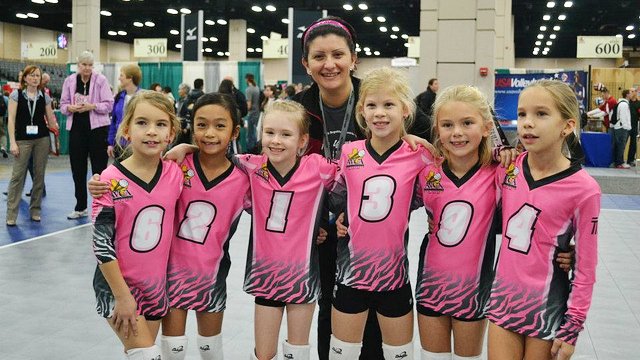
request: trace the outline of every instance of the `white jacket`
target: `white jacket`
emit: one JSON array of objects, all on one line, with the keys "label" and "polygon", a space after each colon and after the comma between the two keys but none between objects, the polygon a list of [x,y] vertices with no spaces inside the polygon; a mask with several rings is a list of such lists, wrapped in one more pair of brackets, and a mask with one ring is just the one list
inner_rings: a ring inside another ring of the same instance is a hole
[{"label": "white jacket", "polygon": [[615,125],[613,125],[613,129],[620,129],[631,130],[631,118],[629,102],[626,98],[622,98],[618,100],[617,111],[617,121]]}]

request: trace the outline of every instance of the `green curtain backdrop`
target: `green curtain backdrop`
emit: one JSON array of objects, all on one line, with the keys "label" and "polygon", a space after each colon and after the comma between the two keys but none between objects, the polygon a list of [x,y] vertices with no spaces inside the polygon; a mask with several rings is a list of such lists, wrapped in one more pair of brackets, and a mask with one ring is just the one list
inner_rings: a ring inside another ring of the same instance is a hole
[{"label": "green curtain backdrop", "polygon": [[261,68],[261,62],[251,61],[253,62],[238,62],[238,77],[237,86],[240,91],[244,92],[247,86],[244,76],[248,73],[253,73],[258,88],[262,89]]},{"label": "green curtain backdrop", "polygon": [[151,84],[156,82],[161,84],[163,87],[167,86],[171,87],[173,95],[177,100],[178,96],[178,87],[182,81],[183,67],[181,62],[164,62],[160,63],[139,63],[142,73],[141,88],[148,89]]}]

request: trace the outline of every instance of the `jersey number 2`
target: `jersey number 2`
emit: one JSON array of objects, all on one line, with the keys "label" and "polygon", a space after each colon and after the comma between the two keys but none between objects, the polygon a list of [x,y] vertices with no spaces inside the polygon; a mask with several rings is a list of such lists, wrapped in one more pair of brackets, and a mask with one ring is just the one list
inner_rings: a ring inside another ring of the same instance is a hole
[{"label": "jersey number 2", "polygon": [[200,244],[204,244],[204,243],[217,214],[216,207],[211,203],[204,201],[192,201],[188,206],[185,212],[185,216],[181,223],[177,236],[180,238]]},{"label": "jersey number 2", "polygon": [[133,250],[139,252],[148,252],[154,249],[158,244],[162,236],[163,227],[164,209],[159,206],[152,205],[144,208],[137,215],[131,232],[130,245]]},{"label": "jersey number 2", "polygon": [[509,249],[525,254],[529,252],[533,235],[538,217],[541,210],[525,203],[514,215],[512,215],[507,224],[505,235],[509,242]]},{"label": "jersey number 2", "polygon": [[380,175],[369,178],[364,181],[359,214],[359,217],[368,222],[378,222],[384,220],[389,214],[393,206],[393,195],[395,194],[396,186],[394,179],[386,175]]}]

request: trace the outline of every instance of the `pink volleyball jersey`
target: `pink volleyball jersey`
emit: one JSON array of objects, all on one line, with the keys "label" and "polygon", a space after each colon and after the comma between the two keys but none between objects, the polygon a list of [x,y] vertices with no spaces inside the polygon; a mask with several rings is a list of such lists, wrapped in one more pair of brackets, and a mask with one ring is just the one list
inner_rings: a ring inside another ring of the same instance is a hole
[{"label": "pink volleyball jersey", "polygon": [[[156,174],[148,184],[144,182],[117,162],[107,168],[100,176],[100,180],[110,182],[110,191],[99,198],[93,200],[92,209],[94,252],[100,264],[117,260],[124,279],[137,303],[139,314],[149,317],[163,317],[168,311],[169,307],[166,289],[166,272],[173,231],[175,208],[182,189],[183,177],[179,166],[171,161],[161,161],[158,166]],[[112,293],[101,271],[97,269],[94,279],[94,287],[98,301],[97,310],[103,316],[111,318],[115,301]]]},{"label": "pink volleyball jersey", "polygon": [[247,259],[244,287],[246,292],[257,297],[288,303],[309,303],[317,300],[319,293],[319,267],[316,241],[324,195],[332,186],[336,177],[337,165],[331,163],[319,155],[313,154],[300,158],[292,170],[286,176],[282,177],[267,160],[265,155],[247,155],[239,157],[242,166],[248,173],[251,186],[252,220],[251,235]]},{"label": "pink volleyball jersey", "polygon": [[204,312],[219,312],[225,310],[226,296],[226,279],[230,267],[229,242],[235,231],[242,212],[248,200],[249,183],[246,174],[231,164],[227,170],[216,178],[209,181],[203,171],[197,153],[187,156],[181,166],[184,179],[184,187],[177,206],[175,237],[172,243],[168,271],[168,290],[171,307]]},{"label": "pink volleyball jersey", "polygon": [[[582,330],[591,301],[597,262],[597,231],[601,193],[598,184],[577,164],[559,173],[543,179],[534,180],[530,172],[526,152],[519,156],[514,164],[498,173],[500,184],[498,190],[502,192],[503,238],[496,266],[496,273],[487,310],[489,320],[504,328],[526,336],[550,340],[556,338],[575,345],[578,333]],[[568,251],[571,238],[575,240],[575,267],[571,278],[554,262],[558,251]]]},{"label": "pink volleyball jersey", "polygon": [[346,218],[349,226],[348,231],[349,236],[338,240],[337,251],[337,282],[346,286],[367,291],[389,291],[398,289],[408,283],[407,269],[408,263],[406,251],[410,208],[417,180],[417,176],[426,165],[432,162],[430,154],[423,148],[418,151],[412,151],[408,144],[400,141],[381,156],[374,151],[368,140],[348,143],[343,146],[340,162],[341,174],[335,192],[346,191]]},{"label": "pink volleyball jersey", "polygon": [[423,170],[420,176],[420,187],[425,208],[435,225],[431,232],[426,235],[421,247],[416,288],[416,302],[430,310],[446,315],[464,319],[476,319],[482,317],[493,279],[493,263],[495,250],[496,222],[496,191],[495,180],[496,164],[481,167],[479,163],[467,172],[462,178],[458,178],[445,163],[442,167],[430,165]]}]

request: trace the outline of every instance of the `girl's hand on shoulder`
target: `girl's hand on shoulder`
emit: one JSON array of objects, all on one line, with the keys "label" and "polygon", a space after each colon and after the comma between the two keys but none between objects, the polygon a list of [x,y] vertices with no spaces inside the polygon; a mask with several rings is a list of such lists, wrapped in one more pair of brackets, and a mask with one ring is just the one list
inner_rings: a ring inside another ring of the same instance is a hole
[{"label": "girl's hand on shoulder", "polygon": [[100,181],[100,177],[98,174],[94,174],[87,183],[89,192],[93,198],[99,198],[103,195],[109,191],[109,183]]},{"label": "girl's hand on shoulder", "polygon": [[113,325],[118,333],[122,333],[126,340],[131,332],[134,336],[138,336],[137,319],[137,305],[132,295],[129,294],[121,298],[116,298],[115,302],[114,313],[112,320]]},{"label": "girl's hand on shoulder", "polygon": [[558,252],[557,254],[556,261],[561,269],[565,271],[565,272],[569,272],[573,267],[575,260],[575,245],[570,245],[570,248],[568,252]]},{"label": "girl's hand on shoulder", "polygon": [[427,149],[434,157],[434,159],[437,155],[437,152],[434,146],[426,140],[415,135],[409,134],[402,137],[402,141],[403,140],[409,144],[412,149],[412,150],[416,151],[418,149],[418,145],[421,145]]},{"label": "girl's hand on shoulder", "polygon": [[340,213],[336,220],[337,233],[337,237],[339,238],[344,237],[347,235],[348,231],[348,227],[347,227],[343,225],[344,221],[344,213]]},{"label": "girl's hand on shoulder", "polygon": [[184,144],[180,144],[175,146],[165,154],[163,158],[166,160],[170,160],[174,161],[178,163],[182,163],[187,154],[193,153],[198,150],[198,147],[194,145]]},{"label": "girl's hand on shoulder", "polygon": [[555,339],[552,346],[551,350],[552,360],[569,360],[573,354],[575,350],[575,346],[569,344],[559,339]]},{"label": "girl's hand on shoulder", "polygon": [[498,158],[497,160],[500,162],[500,166],[505,168],[509,166],[511,163],[515,161],[518,155],[517,149],[513,148],[504,148],[499,151]]}]

